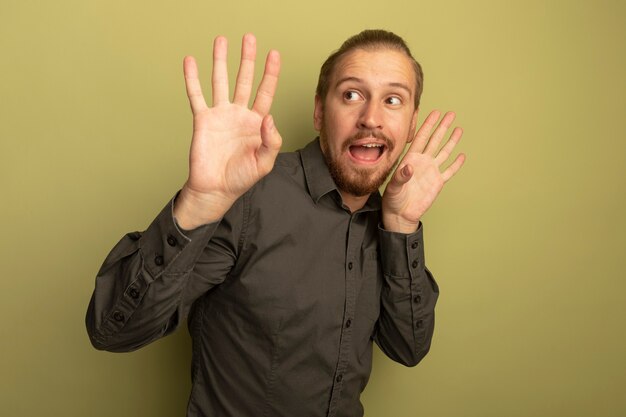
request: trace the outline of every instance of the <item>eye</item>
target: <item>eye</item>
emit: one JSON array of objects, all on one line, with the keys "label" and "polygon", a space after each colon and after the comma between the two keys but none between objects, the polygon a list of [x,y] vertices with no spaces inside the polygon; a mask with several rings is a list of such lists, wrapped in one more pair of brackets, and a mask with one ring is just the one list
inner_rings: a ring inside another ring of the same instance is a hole
[{"label": "eye", "polygon": [[353,90],[347,90],[343,95],[345,100],[350,101],[355,101],[360,99],[361,98],[360,94]]},{"label": "eye", "polygon": [[402,100],[398,97],[396,96],[391,96],[386,99],[387,104],[394,105],[394,106],[402,104]]}]

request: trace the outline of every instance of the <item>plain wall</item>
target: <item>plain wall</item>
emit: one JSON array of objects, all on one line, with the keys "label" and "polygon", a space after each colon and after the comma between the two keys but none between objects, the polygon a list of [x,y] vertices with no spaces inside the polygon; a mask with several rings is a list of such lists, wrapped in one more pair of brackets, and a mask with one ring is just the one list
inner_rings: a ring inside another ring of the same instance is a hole
[{"label": "plain wall", "polygon": [[113,354],[93,350],[84,329],[84,316],[97,271],[108,252],[125,232],[144,229],[185,180],[192,125],[182,77],[182,57],[188,54],[198,57],[208,97],[212,39],[220,33],[230,38],[231,77],[234,81],[242,34],[256,33],[261,60],[271,47],[281,51],[284,66],[272,113],[284,138],[284,151],[301,147],[314,136],[312,118],[314,89],[320,64],[345,38],[365,28],[385,28],[402,34],[425,69],[425,87],[419,120],[432,109],[455,110],[465,134],[458,148],[469,156],[464,169],[447,186],[424,220],[427,263],[442,287],[432,351],[416,369],[398,366],[377,352],[371,381],[363,397],[367,417],[626,416],[626,362],[624,253],[626,248],[626,124],[624,120],[626,89],[626,7],[623,1],[311,1],[168,1],[72,0],[50,1],[0,0],[0,218],[2,223],[0,297],[0,416],[183,416],[189,391],[190,346],[186,328],[135,353]]}]

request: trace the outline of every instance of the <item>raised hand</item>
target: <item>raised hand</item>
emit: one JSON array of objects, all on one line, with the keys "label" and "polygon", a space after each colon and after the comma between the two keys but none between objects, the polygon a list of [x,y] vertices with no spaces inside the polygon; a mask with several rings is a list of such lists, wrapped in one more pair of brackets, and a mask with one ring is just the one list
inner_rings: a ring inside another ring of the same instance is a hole
[{"label": "raised hand", "polygon": [[465,161],[465,154],[459,154],[449,166],[442,171],[442,165],[445,163],[459,141],[463,133],[461,128],[454,128],[448,140],[438,153],[437,150],[455,118],[455,113],[447,112],[433,133],[433,129],[440,117],[440,112],[432,111],[415,135],[410,147],[395,171],[384,192],[382,209],[383,223],[386,230],[404,233],[412,233],[416,231],[421,217],[431,206],[447,181],[457,173]]},{"label": "raised hand", "polygon": [[245,34],[242,43],[241,61],[232,103],[229,99],[229,86],[227,68],[227,39],[220,36],[215,39],[213,49],[213,69],[212,73],[213,107],[208,107],[204,98],[198,76],[198,69],[194,57],[184,57],[184,72],[186,88],[193,115],[193,133],[189,161],[189,176],[175,203],[174,214],[180,226],[188,230],[220,219],[238,198],[271,170],[281,145],[282,140],[269,113],[277,85],[280,68],[280,57],[277,51],[270,51],[266,60],[264,73],[251,109],[248,107],[252,91],[256,53],[256,38],[251,34]]}]

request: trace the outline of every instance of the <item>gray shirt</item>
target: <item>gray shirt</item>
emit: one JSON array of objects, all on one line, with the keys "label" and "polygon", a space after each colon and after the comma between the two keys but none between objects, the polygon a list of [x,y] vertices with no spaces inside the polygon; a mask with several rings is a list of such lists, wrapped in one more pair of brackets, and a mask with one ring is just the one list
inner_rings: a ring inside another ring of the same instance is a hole
[{"label": "gray shirt", "polygon": [[279,155],[273,171],[238,200],[221,221],[188,232],[178,229],[169,203],[144,233],[128,233],[113,249],[99,271],[85,322],[94,347],[118,352],[134,350],[173,331],[189,316],[189,328],[193,341],[192,378],[193,384],[187,416],[355,417],[364,415],[360,397],[371,372],[373,340],[389,358],[408,366],[416,365],[429,350],[434,324],[434,309],[439,289],[425,265],[421,225],[416,233],[408,235],[384,231],[380,225],[381,195],[374,193],[362,209],[352,214],[343,203],[323,159],[318,139],[297,152]]}]

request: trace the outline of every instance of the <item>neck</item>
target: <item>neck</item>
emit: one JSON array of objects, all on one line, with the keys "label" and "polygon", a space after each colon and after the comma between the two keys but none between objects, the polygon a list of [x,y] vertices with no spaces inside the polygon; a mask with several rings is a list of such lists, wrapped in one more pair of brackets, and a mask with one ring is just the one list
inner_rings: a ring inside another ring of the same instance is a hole
[{"label": "neck", "polygon": [[355,196],[346,192],[339,190],[340,194],[342,198],[343,204],[349,208],[351,213],[353,213],[363,208],[369,198],[369,195],[361,196]]}]

